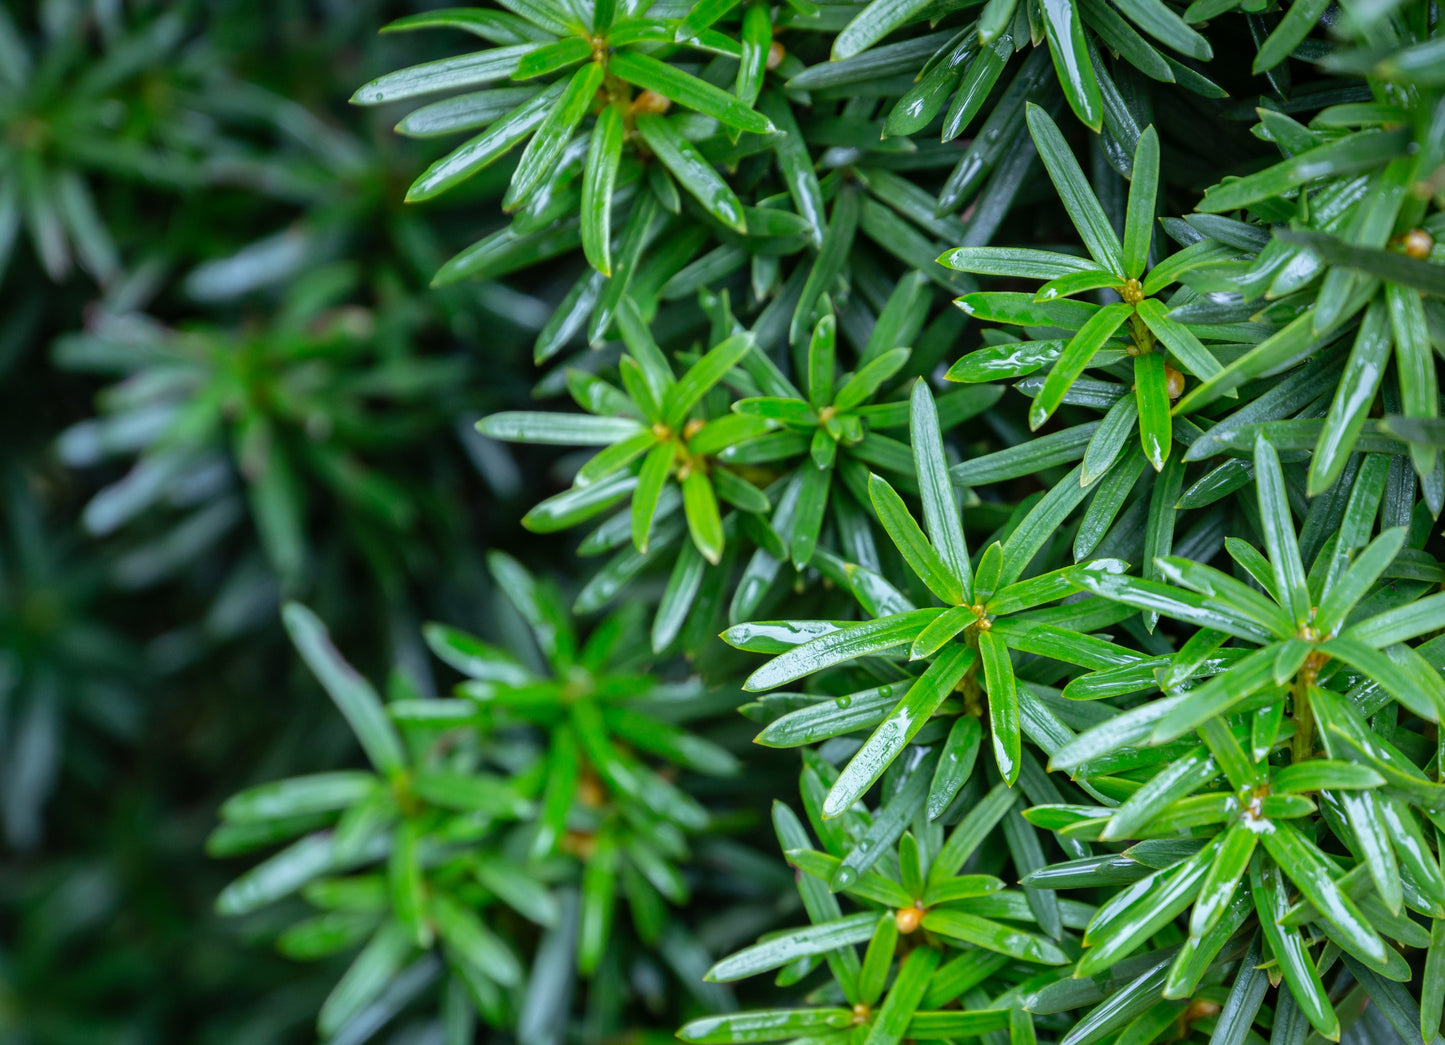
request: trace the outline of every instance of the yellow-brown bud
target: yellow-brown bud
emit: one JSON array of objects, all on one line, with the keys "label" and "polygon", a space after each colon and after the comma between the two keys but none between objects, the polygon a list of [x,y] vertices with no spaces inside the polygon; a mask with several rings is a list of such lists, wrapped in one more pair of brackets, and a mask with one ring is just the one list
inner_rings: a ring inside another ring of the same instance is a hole
[{"label": "yellow-brown bud", "polygon": [[915,904],[908,907],[899,908],[895,914],[895,924],[899,933],[905,935],[911,934],[918,929],[925,912]]},{"label": "yellow-brown bud", "polygon": [[648,114],[661,114],[667,112],[672,103],[667,97],[651,90],[643,90],[631,103],[630,110],[633,115]]},{"label": "yellow-brown bud", "polygon": [[1188,1023],[1197,1020],[1217,1015],[1221,1010],[1221,1006],[1217,1003],[1208,999],[1198,998],[1190,1002],[1183,1015],[1183,1022]]},{"label": "yellow-brown bud", "polygon": [[596,777],[589,774],[581,777],[577,786],[577,796],[582,805],[595,809],[601,807],[606,801],[606,793]]},{"label": "yellow-brown bud", "polygon": [[1402,244],[1404,252],[1407,256],[1418,259],[1425,259],[1431,254],[1434,244],[1433,237],[1425,230],[1421,228],[1414,228],[1405,233],[1402,239]]},{"label": "yellow-brown bud", "polygon": [[585,862],[591,859],[596,847],[595,838],[592,834],[568,830],[564,835],[561,841],[561,848],[566,852]]},{"label": "yellow-brown bud", "polygon": [[1184,392],[1185,380],[1181,372],[1166,364],[1165,369],[1166,386],[1169,398],[1176,401]]}]

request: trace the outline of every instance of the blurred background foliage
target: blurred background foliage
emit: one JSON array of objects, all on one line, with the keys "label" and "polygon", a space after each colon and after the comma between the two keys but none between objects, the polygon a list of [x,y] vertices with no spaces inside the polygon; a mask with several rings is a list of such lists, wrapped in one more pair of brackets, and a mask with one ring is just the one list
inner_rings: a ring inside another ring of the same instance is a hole
[{"label": "blurred background foliage", "polygon": [[523,556],[546,551],[514,521],[547,487],[546,470],[523,471],[473,433],[476,417],[524,391],[532,342],[548,311],[529,291],[478,283],[428,292],[431,273],[477,231],[445,212],[467,207],[466,193],[417,209],[401,201],[426,152],[347,99],[356,86],[405,60],[433,58],[431,39],[379,40],[377,27],[413,8],[370,0],[196,0],[8,0],[0,9],[0,289],[0,831],[0,1042],[274,1042],[314,1040],[315,1012],[346,962],[294,963],[277,954],[273,939],[287,913],[228,920],[215,913],[215,897],[246,861],[206,855],[219,804],[237,789],[302,770],[358,763],[355,741],[286,641],[276,609],[283,594],[307,599],[364,671],[401,663],[429,675],[418,623],[436,616],[485,631],[490,585],[482,556],[496,542]]}]

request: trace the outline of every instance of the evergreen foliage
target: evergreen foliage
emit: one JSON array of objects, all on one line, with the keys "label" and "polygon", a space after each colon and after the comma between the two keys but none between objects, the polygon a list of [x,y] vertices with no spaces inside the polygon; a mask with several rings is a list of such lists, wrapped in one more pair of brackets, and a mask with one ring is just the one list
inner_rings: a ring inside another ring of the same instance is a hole
[{"label": "evergreen foliage", "polygon": [[[3,531],[0,566],[0,825],[24,863],[1,876],[0,1041],[198,1040],[859,1045],[1441,1042],[1445,1015],[1445,542],[1445,435],[1437,357],[1445,358],[1445,24],[1435,0],[782,0],[501,0],[487,7],[400,10],[47,2],[0,20],[0,260],[15,307],[0,346]],[[205,781],[204,813],[162,841],[190,777]],[[224,918],[174,929],[198,904],[166,886],[182,880]]]}]

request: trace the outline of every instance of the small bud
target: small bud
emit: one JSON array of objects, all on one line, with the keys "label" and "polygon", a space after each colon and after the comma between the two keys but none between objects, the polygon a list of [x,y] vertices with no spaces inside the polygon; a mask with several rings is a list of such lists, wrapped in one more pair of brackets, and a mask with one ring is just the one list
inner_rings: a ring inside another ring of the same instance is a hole
[{"label": "small bud", "polygon": [[1434,244],[1433,237],[1425,230],[1421,228],[1414,228],[1407,232],[1403,237],[1402,243],[1405,255],[1418,259],[1425,259],[1431,254]]},{"label": "small bud", "polygon": [[787,56],[787,52],[779,41],[775,40],[771,42],[765,63],[765,67],[767,71],[771,71],[780,66]]},{"label": "small bud", "polygon": [[577,796],[582,805],[594,809],[599,808],[606,802],[606,793],[597,779],[589,774],[580,779],[577,786]]},{"label": "small bud", "polygon": [[590,860],[595,851],[596,843],[593,834],[568,830],[564,835],[561,841],[561,848],[566,852],[585,862]]},{"label": "small bud", "polygon": [[1221,1010],[1221,1006],[1216,1002],[1203,998],[1197,998],[1190,1002],[1183,1015],[1183,1021],[1187,1023],[1197,1020],[1217,1015]]},{"label": "small bud", "polygon": [[895,915],[895,922],[898,932],[905,935],[911,934],[919,928],[924,914],[923,910],[915,904],[911,906],[898,909]]},{"label": "small bud", "polygon": [[854,1025],[860,1026],[866,1024],[871,1016],[871,1007],[865,1003],[861,1002],[852,1005],[852,1021]]},{"label": "small bud", "polygon": [[633,101],[630,108],[632,115],[649,114],[661,114],[667,112],[672,103],[670,99],[652,90],[643,90]]},{"label": "small bud", "polygon": [[690,439],[705,427],[706,422],[700,419],[692,419],[687,422],[682,433],[684,441]]},{"label": "small bud", "polygon": [[1125,284],[1121,291],[1123,301],[1131,305],[1137,305],[1143,301],[1145,296],[1142,286],[1137,279],[1130,278]]},{"label": "small bud", "polygon": [[1165,369],[1166,384],[1168,396],[1172,400],[1178,399],[1184,391],[1185,381],[1183,373],[1166,364]]}]

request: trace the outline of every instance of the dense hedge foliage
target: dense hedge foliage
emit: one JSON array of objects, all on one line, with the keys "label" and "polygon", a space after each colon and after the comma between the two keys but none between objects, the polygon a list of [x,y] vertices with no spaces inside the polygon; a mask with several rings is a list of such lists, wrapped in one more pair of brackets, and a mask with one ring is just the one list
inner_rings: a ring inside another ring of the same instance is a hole
[{"label": "dense hedge foliage", "polygon": [[0,253],[8,259],[0,437],[0,815],[15,865],[1,874],[0,1041],[655,1042],[864,1045],[985,1040],[989,1045],[1440,1041],[1445,1004],[1445,565],[1445,431],[1436,356],[1445,357],[1445,28],[1434,0],[873,0],[863,1],[500,0],[496,7],[393,11],[366,5],[46,3],[0,17]]}]

